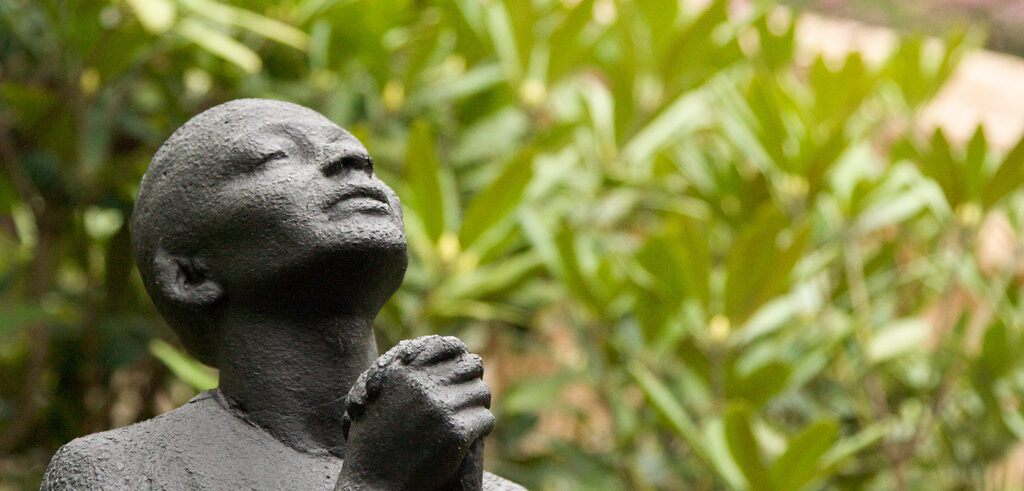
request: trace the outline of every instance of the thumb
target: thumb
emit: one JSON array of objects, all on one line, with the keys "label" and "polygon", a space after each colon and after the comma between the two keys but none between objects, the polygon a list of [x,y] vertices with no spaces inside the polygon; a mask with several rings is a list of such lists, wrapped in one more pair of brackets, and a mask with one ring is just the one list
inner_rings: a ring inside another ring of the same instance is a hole
[{"label": "thumb", "polygon": [[450,482],[439,489],[446,491],[482,491],[482,483],[484,448],[484,437],[480,437],[471,444],[460,466]]}]

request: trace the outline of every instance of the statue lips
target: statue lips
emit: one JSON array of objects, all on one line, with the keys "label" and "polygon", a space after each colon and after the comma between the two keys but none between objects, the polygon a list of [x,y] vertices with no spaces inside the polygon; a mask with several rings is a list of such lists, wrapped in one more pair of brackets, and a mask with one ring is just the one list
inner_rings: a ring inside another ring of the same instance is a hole
[{"label": "statue lips", "polygon": [[391,214],[391,208],[386,194],[381,188],[365,185],[350,185],[342,188],[338,194],[332,197],[325,208],[332,217],[343,215],[353,212],[361,212],[379,214]]}]

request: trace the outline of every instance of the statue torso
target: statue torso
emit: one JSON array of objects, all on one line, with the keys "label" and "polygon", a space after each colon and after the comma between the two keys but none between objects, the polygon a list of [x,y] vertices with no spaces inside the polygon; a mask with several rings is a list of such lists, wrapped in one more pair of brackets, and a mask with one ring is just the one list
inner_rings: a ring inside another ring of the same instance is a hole
[{"label": "statue torso", "polygon": [[[281,443],[264,430],[247,422],[233,412],[215,389],[199,394],[185,405],[161,416],[126,427],[81,437],[61,447],[48,466],[41,490],[115,489],[150,490],[287,490],[333,490],[344,460],[330,454],[316,455],[300,452]],[[489,473],[484,472],[484,490],[523,490],[521,486]]]},{"label": "statue torso", "polygon": [[41,489],[333,489],[342,465],[342,460],[332,455],[311,455],[294,450],[275,439],[265,431],[248,423],[227,409],[215,391],[206,391],[193,398],[189,403],[171,412],[137,424],[76,439],[61,448],[48,467]]}]

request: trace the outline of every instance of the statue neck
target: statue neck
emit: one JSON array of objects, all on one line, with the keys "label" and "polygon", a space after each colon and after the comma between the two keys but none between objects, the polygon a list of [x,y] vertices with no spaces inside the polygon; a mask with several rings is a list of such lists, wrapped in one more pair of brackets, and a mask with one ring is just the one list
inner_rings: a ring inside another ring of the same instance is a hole
[{"label": "statue neck", "polygon": [[266,430],[288,446],[306,453],[344,455],[344,440],[341,428],[345,397],[357,378],[376,358],[377,350],[372,328],[373,317],[352,317],[340,316],[303,320],[271,318],[251,313],[243,314],[226,312],[221,327],[219,351],[220,393],[242,417]]}]

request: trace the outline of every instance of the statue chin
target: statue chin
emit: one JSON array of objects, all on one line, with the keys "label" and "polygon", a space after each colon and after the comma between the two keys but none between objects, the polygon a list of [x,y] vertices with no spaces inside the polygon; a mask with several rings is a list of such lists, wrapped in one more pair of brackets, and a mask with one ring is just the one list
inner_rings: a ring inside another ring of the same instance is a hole
[{"label": "statue chin", "polygon": [[273,309],[279,312],[308,312],[340,314],[354,313],[375,315],[384,304],[400,287],[408,264],[407,248],[403,237],[403,241],[387,242],[375,242],[370,248],[363,244],[346,243],[279,267],[231,296],[237,300],[250,297],[254,305],[261,309]]}]

